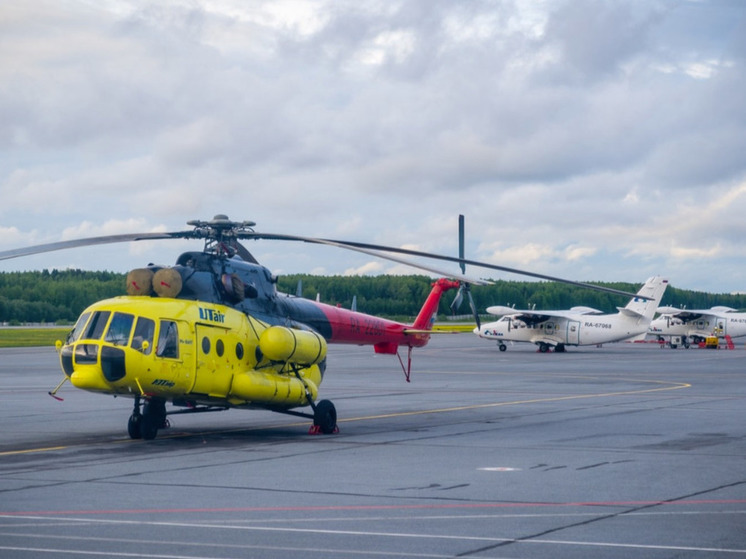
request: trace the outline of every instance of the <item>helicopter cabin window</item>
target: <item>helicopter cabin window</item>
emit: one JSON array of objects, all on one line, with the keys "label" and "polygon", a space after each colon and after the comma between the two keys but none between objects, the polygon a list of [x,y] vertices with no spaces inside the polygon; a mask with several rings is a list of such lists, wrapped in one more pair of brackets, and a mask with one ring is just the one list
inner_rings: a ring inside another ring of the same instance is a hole
[{"label": "helicopter cabin window", "polygon": [[104,341],[111,343],[118,346],[125,346],[128,344],[130,335],[134,321],[134,316],[130,314],[116,312],[110,322]]},{"label": "helicopter cabin window", "polygon": [[173,358],[178,358],[179,349],[178,346],[178,330],[177,325],[175,322],[167,320],[160,320],[160,329],[158,342],[156,351],[156,355],[160,357]]},{"label": "helicopter cabin window", "polygon": [[202,338],[201,347],[202,345],[202,350],[204,354],[209,354],[211,346],[209,338],[205,336],[205,337]]},{"label": "helicopter cabin window", "polygon": [[239,341],[236,345],[236,357],[240,360],[242,360],[244,355],[244,348],[243,346]]},{"label": "helicopter cabin window", "polygon": [[97,340],[101,338],[105,327],[110,315],[110,311],[98,311],[94,312],[83,337],[85,339]]},{"label": "helicopter cabin window", "polygon": [[224,344],[222,340],[218,339],[216,343],[216,352],[218,356],[218,357],[222,357],[224,353]]},{"label": "helicopter cabin window", "polygon": [[155,322],[149,318],[139,317],[136,325],[132,343],[132,348],[141,352],[146,355],[151,354],[155,328]]}]

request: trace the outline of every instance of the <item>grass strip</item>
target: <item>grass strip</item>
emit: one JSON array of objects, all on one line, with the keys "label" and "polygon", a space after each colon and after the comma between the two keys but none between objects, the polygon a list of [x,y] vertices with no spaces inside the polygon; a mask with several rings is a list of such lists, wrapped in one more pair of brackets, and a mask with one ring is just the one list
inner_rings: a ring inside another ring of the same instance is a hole
[{"label": "grass strip", "polygon": [[64,340],[71,328],[72,327],[64,327],[60,328],[54,327],[38,328],[16,327],[0,328],[0,348],[15,347],[25,347],[48,346],[54,347],[56,340]]}]

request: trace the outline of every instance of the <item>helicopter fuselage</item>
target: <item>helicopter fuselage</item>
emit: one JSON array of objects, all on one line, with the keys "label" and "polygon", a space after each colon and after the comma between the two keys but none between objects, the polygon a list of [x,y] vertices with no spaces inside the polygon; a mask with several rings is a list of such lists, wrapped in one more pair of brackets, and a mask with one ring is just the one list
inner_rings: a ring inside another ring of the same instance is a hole
[{"label": "helicopter fuselage", "polygon": [[[124,296],[98,302],[86,309],[60,351],[61,366],[73,385],[88,391],[133,397],[159,398],[190,406],[215,405],[230,407],[272,407],[289,408],[308,405],[306,390],[315,400],[322,377],[327,342],[311,330],[296,331],[280,326],[272,326],[226,306],[178,299]],[[294,353],[286,336],[293,336]]]},{"label": "helicopter fuselage", "polygon": [[[165,402],[197,411],[234,408],[260,408],[306,416],[290,409],[312,406],[314,423],[325,433],[336,429],[336,413],[330,401],[315,403],[326,366],[327,342],[372,345],[377,353],[396,354],[400,346],[421,347],[430,339],[428,333],[442,293],[460,284],[449,280],[437,280],[413,326],[277,292],[276,281],[265,267],[236,258],[229,259],[203,253],[184,253],[173,267],[152,266],[131,271],[127,279],[127,295],[99,301],[85,310],[59,351],[62,370],[73,385],[87,391],[135,398],[135,407],[128,427],[133,438],[152,438],[166,422]],[[139,409],[141,400],[145,402],[142,415]]]}]

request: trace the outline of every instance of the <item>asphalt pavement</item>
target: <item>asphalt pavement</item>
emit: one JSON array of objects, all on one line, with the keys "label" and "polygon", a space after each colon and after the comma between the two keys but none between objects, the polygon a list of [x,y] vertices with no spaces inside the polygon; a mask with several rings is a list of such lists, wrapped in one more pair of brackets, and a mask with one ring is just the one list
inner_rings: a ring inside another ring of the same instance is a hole
[{"label": "asphalt pavement", "polygon": [[533,346],[513,345],[505,352],[471,334],[437,335],[427,347],[414,351],[412,381],[407,384],[397,357],[374,354],[371,347],[331,346],[321,397],[335,401],[341,431],[334,435],[308,435],[310,421],[263,411],[241,410],[173,417],[171,429],[161,431],[155,441],[129,440],[126,426],[133,400],[81,392],[67,385],[56,402],[47,394],[62,378],[54,348],[0,349],[0,557],[300,558],[461,557],[488,558],[746,558],[746,350],[742,341],[733,350],[661,349],[652,344],[612,344],[602,347],[569,348],[565,354],[538,354]]}]

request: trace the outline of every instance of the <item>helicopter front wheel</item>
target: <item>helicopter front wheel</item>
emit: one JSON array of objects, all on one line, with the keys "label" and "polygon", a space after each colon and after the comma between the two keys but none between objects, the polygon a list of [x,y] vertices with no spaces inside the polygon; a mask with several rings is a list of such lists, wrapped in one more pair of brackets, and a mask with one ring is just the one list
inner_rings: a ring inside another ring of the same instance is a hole
[{"label": "helicopter front wheel", "polygon": [[143,411],[140,422],[140,429],[141,435],[144,440],[151,440],[155,439],[159,428],[167,427],[165,401],[160,399],[148,399],[143,406]]},{"label": "helicopter front wheel", "polygon": [[142,424],[142,416],[140,412],[140,396],[135,396],[134,408],[128,422],[128,433],[131,439],[142,439],[142,432],[141,428]]},{"label": "helicopter front wheel", "polygon": [[129,419],[128,424],[128,433],[131,439],[142,439],[142,416],[137,409],[137,412],[133,412]]},{"label": "helicopter front wheel", "polygon": [[332,434],[338,432],[337,421],[337,414],[334,404],[328,400],[321,400],[316,405],[314,410],[313,425],[311,432],[315,433]]}]

